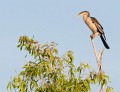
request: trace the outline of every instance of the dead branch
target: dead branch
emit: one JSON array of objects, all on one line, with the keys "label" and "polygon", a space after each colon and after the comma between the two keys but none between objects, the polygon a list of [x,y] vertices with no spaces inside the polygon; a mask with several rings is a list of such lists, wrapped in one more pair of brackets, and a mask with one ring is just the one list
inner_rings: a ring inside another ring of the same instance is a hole
[{"label": "dead branch", "polygon": [[[102,74],[103,73],[102,68],[102,57],[104,50],[103,48],[98,54],[97,52],[96,45],[95,47],[94,39],[91,39],[94,52],[95,56],[98,66],[99,70],[99,74]],[[101,87],[100,92],[103,92],[104,86],[105,85],[101,85]]]}]

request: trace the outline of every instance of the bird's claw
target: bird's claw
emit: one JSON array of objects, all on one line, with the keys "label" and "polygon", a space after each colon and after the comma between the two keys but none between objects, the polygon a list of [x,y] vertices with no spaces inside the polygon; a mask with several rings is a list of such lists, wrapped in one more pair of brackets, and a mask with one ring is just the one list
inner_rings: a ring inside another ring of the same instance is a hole
[{"label": "bird's claw", "polygon": [[92,34],[91,36],[90,34],[91,39],[94,39],[95,37],[96,36]]}]

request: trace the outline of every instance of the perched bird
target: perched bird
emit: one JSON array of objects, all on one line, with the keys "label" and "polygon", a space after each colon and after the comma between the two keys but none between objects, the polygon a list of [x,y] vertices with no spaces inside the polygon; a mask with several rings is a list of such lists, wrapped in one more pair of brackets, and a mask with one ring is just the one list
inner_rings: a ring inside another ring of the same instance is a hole
[{"label": "perched bird", "polygon": [[87,25],[93,33],[91,36],[92,39],[96,38],[94,37],[98,35],[98,37],[99,35],[104,45],[107,49],[111,49],[110,48],[107,43],[106,40],[105,34],[103,30],[103,28],[99,22],[98,22],[96,18],[90,16],[90,13],[88,11],[85,11],[81,12],[77,15],[82,15],[83,17],[83,19]]}]

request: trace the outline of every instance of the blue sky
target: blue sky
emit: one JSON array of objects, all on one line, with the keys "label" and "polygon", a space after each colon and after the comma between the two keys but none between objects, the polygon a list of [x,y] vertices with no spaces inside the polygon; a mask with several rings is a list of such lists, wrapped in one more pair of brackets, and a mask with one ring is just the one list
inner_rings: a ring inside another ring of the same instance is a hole
[{"label": "blue sky", "polygon": [[[74,53],[75,59],[74,63],[78,66],[80,62],[87,62],[91,64],[97,70],[97,66],[93,52],[93,51],[90,38],[91,31],[89,29],[85,24],[82,18],[83,17],[77,17],[77,13],[86,10],[90,11],[91,15],[92,16],[96,17],[102,25],[104,29],[106,35],[107,41],[110,47],[110,51],[105,49],[103,59],[103,68],[105,72],[106,73],[110,76],[112,83],[109,85],[115,88],[115,92],[120,92],[120,88],[119,86],[120,80],[119,75],[120,77],[120,63],[119,59],[120,53],[120,41],[119,43],[120,37],[120,23],[119,25],[120,17],[119,19],[120,13],[119,11],[120,7],[120,1],[118,0],[93,0],[95,1],[87,0],[33,0],[1,0],[0,3],[0,58],[0,91],[3,92],[10,92],[6,90],[6,86],[12,76],[16,75],[22,70],[22,66],[28,61],[23,57],[27,54],[23,51],[21,52],[16,48],[18,41],[19,37],[22,35],[26,35],[30,37],[34,36],[36,40],[43,44],[47,42],[51,42],[53,41],[57,43],[58,43],[58,47],[60,55],[61,55],[68,51],[68,50],[72,50]],[[96,44],[100,51],[100,49],[104,48],[104,47],[99,37],[98,36],[95,40]],[[93,92],[97,92],[97,91],[100,87],[93,86]]]}]

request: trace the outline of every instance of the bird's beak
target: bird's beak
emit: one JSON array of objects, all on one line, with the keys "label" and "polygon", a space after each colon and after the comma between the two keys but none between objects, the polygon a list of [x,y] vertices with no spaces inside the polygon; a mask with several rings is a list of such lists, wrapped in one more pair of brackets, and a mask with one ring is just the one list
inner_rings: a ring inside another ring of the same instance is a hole
[{"label": "bird's beak", "polygon": [[81,12],[77,14],[79,15],[78,16],[82,15],[82,12]]}]

